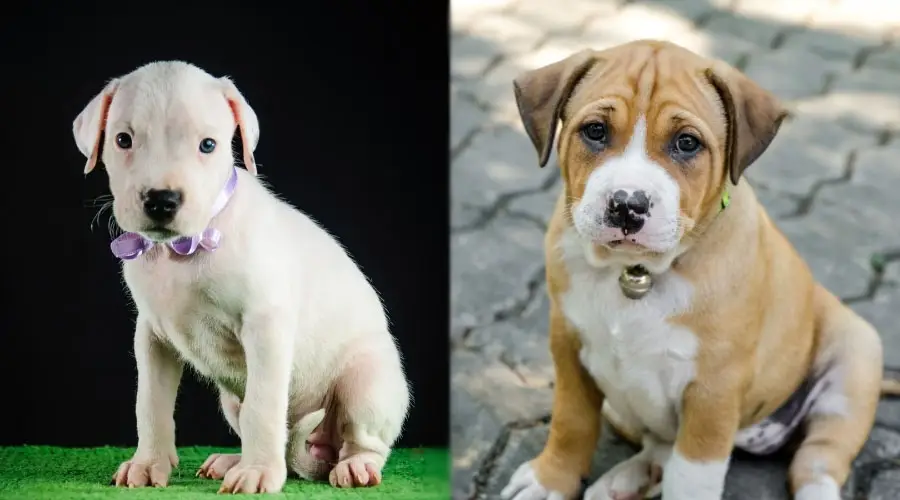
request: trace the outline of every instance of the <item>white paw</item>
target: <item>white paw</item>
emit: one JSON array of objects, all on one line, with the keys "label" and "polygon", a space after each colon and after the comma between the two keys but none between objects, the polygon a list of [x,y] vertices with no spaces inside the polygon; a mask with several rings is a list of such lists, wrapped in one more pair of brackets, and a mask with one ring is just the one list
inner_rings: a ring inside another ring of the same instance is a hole
[{"label": "white paw", "polygon": [[329,475],[329,481],[333,487],[346,488],[376,486],[382,482],[381,467],[379,464],[384,463],[384,459],[376,453],[372,452],[362,452],[341,460],[332,470]]},{"label": "white paw", "polygon": [[661,486],[662,468],[668,458],[671,447],[659,445],[648,439],[644,439],[644,447],[641,452],[618,464],[604,474],[590,487],[585,491],[584,500],[638,500],[642,498],[651,498],[659,494]]},{"label": "white paw", "polygon": [[196,477],[203,477],[213,479],[223,479],[228,471],[240,462],[241,454],[211,454],[201,466],[196,473]]},{"label": "white paw", "polygon": [[801,487],[796,493],[794,497],[795,500],[841,500],[840,488],[834,479],[829,476],[823,476],[815,482],[808,483]]},{"label": "white paw", "polygon": [[218,492],[235,494],[242,493],[280,493],[286,481],[287,469],[284,461],[275,461],[267,465],[253,465],[245,464],[242,460],[227,471]]},{"label": "white paw", "polygon": [[689,460],[674,450],[664,469],[662,483],[662,497],[666,500],[721,500],[730,459],[719,461],[696,462]]},{"label": "white paw", "polygon": [[501,491],[501,498],[504,500],[565,500],[566,496],[562,493],[548,490],[540,484],[529,461],[521,465],[514,473],[506,487]]}]

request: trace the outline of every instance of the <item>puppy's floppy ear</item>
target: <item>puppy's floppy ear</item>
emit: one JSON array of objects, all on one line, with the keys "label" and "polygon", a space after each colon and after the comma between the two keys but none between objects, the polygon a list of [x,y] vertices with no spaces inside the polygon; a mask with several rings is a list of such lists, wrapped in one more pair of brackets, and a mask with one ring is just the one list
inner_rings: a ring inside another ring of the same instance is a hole
[{"label": "puppy's floppy ear", "polygon": [[777,134],[782,123],[788,114],[773,94],[761,87],[741,72],[721,62],[717,62],[705,71],[705,76],[720,98],[724,110],[727,130],[725,150],[725,167],[730,176],[731,182],[736,185],[744,171],[765,152]]},{"label": "puppy's floppy ear", "polygon": [[258,174],[253,154],[258,144],[260,132],[258,119],[254,111],[229,77],[223,77],[219,79],[224,84],[224,94],[232,111],[237,127],[240,131],[242,140],[243,157],[243,161],[247,170],[254,175]]},{"label": "puppy's floppy ear", "polygon": [[112,79],[99,94],[95,96],[79,114],[73,122],[73,133],[77,147],[88,159],[83,172],[87,174],[92,171],[101,159],[102,149],[102,139],[104,135],[109,108],[118,85],[118,79]]},{"label": "puppy's floppy ear", "polygon": [[586,49],[560,61],[522,74],[513,81],[515,97],[520,116],[526,131],[538,153],[540,167],[545,166],[549,158],[557,126],[562,110],[575,86],[593,65],[597,59],[593,50]]}]

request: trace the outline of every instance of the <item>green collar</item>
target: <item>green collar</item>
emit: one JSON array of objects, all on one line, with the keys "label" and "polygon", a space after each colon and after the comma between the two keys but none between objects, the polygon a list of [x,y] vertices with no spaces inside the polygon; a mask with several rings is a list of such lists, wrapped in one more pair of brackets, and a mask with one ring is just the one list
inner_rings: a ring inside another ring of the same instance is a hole
[{"label": "green collar", "polygon": [[730,194],[727,188],[723,191],[721,199],[720,212],[725,210],[730,204]]}]

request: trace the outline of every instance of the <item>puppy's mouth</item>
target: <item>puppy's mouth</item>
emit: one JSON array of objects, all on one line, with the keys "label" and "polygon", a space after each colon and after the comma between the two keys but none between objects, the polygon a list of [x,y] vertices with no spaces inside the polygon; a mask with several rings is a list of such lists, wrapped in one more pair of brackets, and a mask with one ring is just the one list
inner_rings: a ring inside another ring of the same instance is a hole
[{"label": "puppy's mouth", "polygon": [[151,227],[143,230],[141,232],[145,237],[156,243],[161,243],[170,241],[180,237],[180,233],[164,227]]},{"label": "puppy's mouth", "polygon": [[629,239],[618,239],[602,242],[597,242],[597,244],[611,250],[619,252],[641,254],[657,253],[657,251],[645,245]]},{"label": "puppy's mouth", "polygon": [[647,247],[637,242],[625,239],[619,239],[600,243],[605,246],[611,249],[631,250],[632,249],[646,249]]},{"label": "puppy's mouth", "polygon": [[620,232],[608,228],[585,238],[593,246],[598,250],[603,250],[617,254],[623,255],[640,256],[650,256],[663,254],[669,251],[673,248],[674,244],[671,240],[637,235],[624,235]]}]

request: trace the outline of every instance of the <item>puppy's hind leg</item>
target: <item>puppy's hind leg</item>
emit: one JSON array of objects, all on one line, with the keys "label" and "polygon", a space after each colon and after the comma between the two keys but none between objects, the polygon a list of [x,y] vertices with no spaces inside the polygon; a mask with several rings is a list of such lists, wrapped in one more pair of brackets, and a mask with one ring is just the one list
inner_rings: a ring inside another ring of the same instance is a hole
[{"label": "puppy's hind leg", "polygon": [[643,498],[654,498],[660,494],[661,488],[662,469],[671,456],[672,450],[672,445],[659,442],[649,434],[643,437],[643,447],[639,453],[618,464],[604,474],[586,490],[583,496],[584,500],[639,500]]},{"label": "puppy's hind leg", "polygon": [[881,341],[873,327],[829,295],[831,301],[820,324],[821,330],[816,362],[816,367],[825,367],[823,377],[829,378],[807,417],[805,437],[790,466],[791,489],[797,500],[840,500],[840,489],[848,477],[852,462],[863,447],[874,421],[877,404],[880,397],[883,368]]},{"label": "puppy's hind leg", "polygon": [[290,469],[303,479],[310,480],[325,480],[332,468],[337,457],[332,442],[334,419],[336,412],[334,406],[326,405],[326,407],[303,416],[290,429],[286,459]]},{"label": "puppy's hind leg", "polygon": [[330,484],[337,487],[357,487],[380,485],[382,469],[390,453],[391,447],[399,436],[409,407],[409,389],[398,354],[392,342],[389,348],[377,348],[370,350],[360,350],[345,366],[335,385],[338,410],[338,432],[342,442],[337,463],[329,475]]},{"label": "puppy's hind leg", "polygon": [[[213,479],[223,479],[228,470],[235,466],[240,460],[240,454],[211,454],[201,466],[195,476],[202,477]],[[220,400],[223,413],[225,418],[237,436],[240,437],[239,418],[241,403],[240,399],[223,388],[220,387]]]}]

